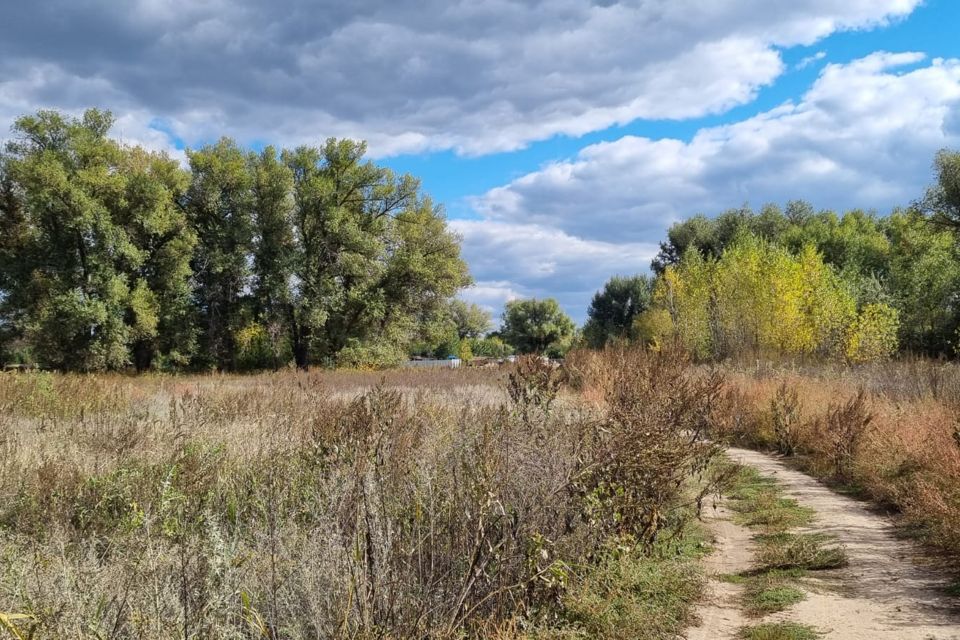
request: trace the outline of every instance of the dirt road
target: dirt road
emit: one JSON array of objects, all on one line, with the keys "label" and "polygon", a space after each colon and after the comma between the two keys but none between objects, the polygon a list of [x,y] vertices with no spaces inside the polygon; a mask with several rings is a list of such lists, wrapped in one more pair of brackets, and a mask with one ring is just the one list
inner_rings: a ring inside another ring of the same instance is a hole
[{"label": "dirt road", "polygon": [[[739,586],[711,579],[706,600],[699,610],[701,624],[688,632],[688,640],[719,640],[736,637],[739,626],[756,622],[792,621],[811,625],[830,640],[960,640],[960,598],[949,596],[943,590],[952,577],[940,571],[914,544],[895,537],[893,521],[870,511],[866,504],[833,492],[809,476],[788,468],[773,456],[746,450],[730,449],[731,458],[779,481],[785,490],[783,494],[816,511],[816,519],[810,527],[797,530],[830,534],[846,549],[849,565],[843,569],[816,572],[803,580],[807,598],[785,611],[759,619],[747,619],[738,606]],[[715,575],[741,571],[750,568],[752,555],[751,532],[731,521],[729,512],[721,506],[709,517],[717,549],[707,560],[707,571]]]}]

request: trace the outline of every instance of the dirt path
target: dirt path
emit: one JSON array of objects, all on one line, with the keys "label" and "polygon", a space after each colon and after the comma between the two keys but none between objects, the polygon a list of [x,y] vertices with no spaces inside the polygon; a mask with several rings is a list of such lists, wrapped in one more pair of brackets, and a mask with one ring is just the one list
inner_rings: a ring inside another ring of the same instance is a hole
[{"label": "dirt path", "polygon": [[[960,640],[960,601],[942,592],[951,579],[928,562],[916,546],[895,536],[893,521],[869,510],[863,503],[835,493],[805,474],[788,468],[774,457],[753,451],[731,449],[728,456],[780,481],[785,495],[814,510],[818,516],[811,528],[797,530],[831,534],[846,550],[850,566],[838,570],[817,572],[803,581],[808,597],[786,611],[766,617],[762,621],[790,620],[811,625],[831,640]],[[737,607],[739,586],[711,580],[707,598],[700,610],[701,626],[688,632],[689,640],[719,640],[736,637],[736,629],[748,622]],[[732,523],[722,506],[711,519],[716,551],[708,560],[708,571],[714,574],[733,573],[749,567],[751,531]]]}]

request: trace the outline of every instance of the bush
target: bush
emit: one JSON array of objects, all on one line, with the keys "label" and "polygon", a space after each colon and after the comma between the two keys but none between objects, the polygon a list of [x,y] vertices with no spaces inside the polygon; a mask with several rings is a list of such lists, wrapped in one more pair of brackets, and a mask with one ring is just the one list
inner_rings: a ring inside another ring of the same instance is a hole
[{"label": "bush", "polygon": [[797,391],[791,388],[784,382],[779,386],[775,395],[771,401],[770,410],[777,451],[781,454],[787,456],[793,455],[796,449],[799,435],[801,416],[801,409]]}]

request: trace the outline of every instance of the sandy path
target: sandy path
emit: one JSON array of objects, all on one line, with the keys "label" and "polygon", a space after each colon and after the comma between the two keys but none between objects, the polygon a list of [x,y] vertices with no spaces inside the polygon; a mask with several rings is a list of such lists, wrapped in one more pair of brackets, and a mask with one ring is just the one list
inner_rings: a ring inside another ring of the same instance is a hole
[{"label": "sandy path", "polygon": [[[816,511],[817,519],[809,530],[830,534],[846,548],[850,566],[843,569],[816,573],[804,582],[808,598],[784,612],[766,617],[764,621],[791,620],[811,625],[824,633],[824,637],[837,640],[960,640],[960,607],[957,599],[944,594],[943,589],[951,577],[935,568],[916,545],[895,537],[893,521],[870,511],[865,504],[833,492],[809,476],[789,468],[771,455],[731,448],[729,457],[776,479],[783,485],[785,495]],[[688,633],[688,639],[717,640],[735,637],[735,628],[743,623],[739,612],[728,609],[737,596],[736,587],[711,580],[710,596],[699,612],[704,624]],[[718,511],[714,524],[717,552],[709,559],[708,572],[721,573],[740,570],[744,562],[749,565],[749,531],[730,522],[725,512]]]},{"label": "sandy path", "polygon": [[687,635],[688,640],[715,640],[735,637],[737,630],[749,622],[740,610],[738,602],[742,586],[716,580],[714,576],[737,573],[749,569],[752,562],[752,552],[751,531],[731,522],[732,514],[722,503],[705,515],[704,520],[712,532],[714,552],[704,560],[706,572],[711,578],[707,586],[704,601],[697,609],[698,627],[689,629]]}]

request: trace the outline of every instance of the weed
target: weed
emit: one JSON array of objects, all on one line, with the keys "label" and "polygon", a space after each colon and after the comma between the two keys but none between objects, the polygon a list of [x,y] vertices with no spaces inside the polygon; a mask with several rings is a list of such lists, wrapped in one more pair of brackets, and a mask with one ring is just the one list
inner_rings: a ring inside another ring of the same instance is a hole
[{"label": "weed", "polygon": [[28,625],[32,637],[201,638],[491,637],[513,624],[569,634],[579,627],[680,630],[701,586],[693,558],[706,547],[689,526],[705,496],[717,491],[725,478],[710,465],[721,449],[706,438],[711,406],[720,390],[720,379],[688,367],[686,362],[639,352],[609,352],[593,362],[598,381],[616,380],[594,404],[563,395],[564,372],[530,361],[518,366],[512,381],[501,371],[291,372],[245,376],[2,376],[0,389],[0,610],[33,615]]},{"label": "weed", "polygon": [[814,512],[810,509],[799,505],[795,500],[782,497],[782,489],[774,480],[760,475],[756,470],[749,468],[742,468],[735,484],[735,488],[730,495],[732,508],[737,514],[736,522],[749,527],[759,527],[767,531],[784,531],[788,529],[809,524],[813,518]]},{"label": "weed", "polygon": [[815,640],[820,636],[812,627],[792,622],[776,622],[774,623],[765,623],[741,628],[737,636],[742,640]]},{"label": "weed", "polygon": [[773,424],[773,429],[777,451],[783,455],[790,456],[794,454],[797,448],[801,419],[801,408],[797,391],[783,382],[778,388],[771,402],[770,410]]},{"label": "weed", "polygon": [[756,554],[756,562],[760,570],[787,570],[791,569],[814,570],[836,569],[847,565],[846,555],[842,548],[828,545],[827,537],[817,534],[782,533],[762,535],[757,537],[758,547]]},{"label": "weed", "polygon": [[861,388],[854,397],[843,403],[831,404],[821,424],[821,429],[825,435],[825,440],[828,445],[828,456],[832,463],[834,479],[840,482],[849,482],[852,478],[852,469],[861,445],[873,418],[867,407],[865,391]]},{"label": "weed", "polygon": [[744,608],[749,615],[760,616],[781,611],[805,598],[805,593],[793,584],[798,575],[796,571],[784,572],[775,570],[752,576],[746,579],[743,595]]}]

